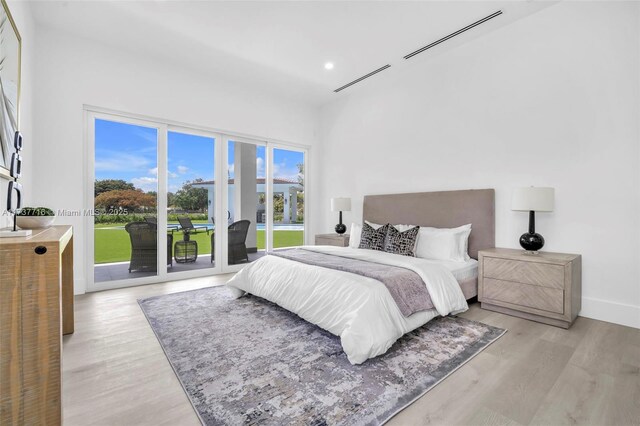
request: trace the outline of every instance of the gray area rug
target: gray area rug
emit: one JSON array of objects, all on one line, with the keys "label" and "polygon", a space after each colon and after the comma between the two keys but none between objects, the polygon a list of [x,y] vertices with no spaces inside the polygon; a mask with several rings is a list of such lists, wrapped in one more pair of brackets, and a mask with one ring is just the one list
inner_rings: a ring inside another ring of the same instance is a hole
[{"label": "gray area rug", "polygon": [[448,317],[436,319],[399,339],[387,353],[357,366],[350,365],[342,349],[339,338],[266,300],[248,295],[235,301],[226,287],[222,286],[147,298],[139,303],[201,420],[206,425],[228,424],[233,425],[380,425],[426,392],[502,335],[505,330],[457,317]]}]

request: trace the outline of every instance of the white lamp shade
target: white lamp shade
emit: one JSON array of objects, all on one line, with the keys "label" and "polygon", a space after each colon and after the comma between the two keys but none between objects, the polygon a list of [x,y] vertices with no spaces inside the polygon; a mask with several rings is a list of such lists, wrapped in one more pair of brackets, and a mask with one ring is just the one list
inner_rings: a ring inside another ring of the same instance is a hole
[{"label": "white lamp shade", "polygon": [[332,198],[331,201],[331,210],[335,212],[338,211],[351,211],[351,199],[349,198]]},{"label": "white lamp shade", "polygon": [[550,212],[554,210],[554,188],[544,187],[526,187],[524,188],[517,188],[513,190],[512,197],[512,210],[519,211],[527,211]]}]

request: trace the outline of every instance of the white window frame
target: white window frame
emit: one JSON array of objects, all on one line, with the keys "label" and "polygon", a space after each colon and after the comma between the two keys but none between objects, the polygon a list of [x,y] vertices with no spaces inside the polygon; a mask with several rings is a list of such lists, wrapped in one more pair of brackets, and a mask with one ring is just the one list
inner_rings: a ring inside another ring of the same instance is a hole
[{"label": "white window frame", "polygon": [[[167,155],[166,159],[168,160],[168,132],[178,133],[205,137],[214,139],[214,162],[215,166],[214,181],[218,182],[222,180],[222,175],[220,160],[222,148],[222,142],[225,137],[221,134],[183,126],[173,125],[168,125],[167,130]],[[214,251],[215,265],[210,267],[179,272],[171,272],[167,271],[167,279],[162,282],[178,279],[188,279],[220,274],[222,273],[222,263],[217,260],[223,257],[221,244],[215,244]],[[221,198],[220,191],[215,191],[215,222],[219,224],[222,219]],[[163,167],[165,175],[168,175],[168,161],[165,161],[165,167]],[[166,218],[166,212],[167,192],[164,192],[165,210],[165,220]],[[168,176],[165,177],[166,184]],[[165,187],[165,191],[169,188]],[[166,239],[164,244],[166,245]]]},{"label": "white window frame", "polygon": [[[310,244],[311,239],[308,231],[310,206],[312,198],[308,196],[307,189],[310,181],[308,168],[310,147],[306,145],[271,139],[230,131],[189,124],[88,105],[83,105],[85,135],[84,154],[84,181],[85,187],[84,206],[87,211],[94,210],[95,149],[95,120],[100,119],[156,129],[157,135],[158,198],[157,203],[158,223],[163,224],[167,223],[167,189],[168,131],[215,138],[215,182],[225,182],[221,191],[215,191],[216,214],[216,223],[225,223],[226,215],[222,214],[228,203],[228,188],[225,177],[228,172],[228,141],[254,144],[265,147],[266,208],[265,251],[273,250],[273,148],[303,152],[304,156],[305,190],[304,244]],[[215,259],[222,259],[221,263],[216,260],[214,267],[180,272],[169,272],[166,267],[166,233],[162,226],[158,226],[158,263],[157,274],[153,276],[110,281],[96,283],[94,279],[94,219],[92,215],[86,215],[83,222],[85,237],[86,252],[85,275],[87,292],[142,285],[237,272],[245,265],[228,265],[227,244],[227,228],[223,227],[224,231],[219,233],[221,242],[215,244]]]},{"label": "white window frame", "polygon": [[[157,213],[159,224],[163,218],[166,222],[166,200],[160,196],[162,186],[166,192],[166,171],[162,172],[159,166],[162,160],[166,161],[166,126],[156,123],[125,116],[118,116],[92,111],[85,111],[85,119],[88,143],[85,144],[85,211],[92,211],[94,207],[95,154],[95,120],[103,120],[155,129],[157,133],[157,155],[158,177]],[[84,216],[86,264],[87,291],[97,291],[128,286],[143,285],[158,282],[163,278],[163,268],[159,267],[164,265],[161,259],[166,259],[166,232],[160,232],[161,227],[158,227],[157,273],[153,276],[103,282],[95,282],[94,269],[95,250],[94,227],[94,216],[88,214]]]},{"label": "white window frame", "polygon": [[[226,179],[229,171],[228,156],[228,151],[229,142],[249,144],[265,147],[265,151],[268,151],[269,147],[268,143],[264,140],[252,139],[244,137],[236,137],[224,134],[223,139],[223,179],[224,183],[222,191],[223,196],[222,200],[223,212],[229,209],[229,186]],[[226,249],[221,257],[222,262],[223,273],[230,273],[237,272],[247,264],[228,265],[228,228],[225,226],[221,234],[222,238],[221,245]],[[269,187],[268,183],[272,181],[268,177],[268,169],[265,164],[265,183],[266,181],[265,201],[266,205],[265,210],[267,212],[271,209],[272,201],[269,197]],[[269,250],[272,237],[268,230],[269,218],[267,213],[265,233],[265,250]],[[267,153],[265,156],[265,163],[267,160]],[[236,194],[238,197],[240,194]]]},{"label": "white window frame", "polygon": [[[268,182],[271,189],[271,194],[273,194],[273,175],[272,177],[274,155],[273,150],[277,149],[290,151],[301,152],[303,156],[304,188],[305,192],[304,199],[304,214],[303,237],[303,245],[312,245],[313,243],[309,237],[308,224],[310,223],[308,214],[310,210],[308,206],[307,189],[309,186],[308,158],[309,148],[290,145],[277,142],[273,142],[269,144],[268,165],[268,169],[267,176],[269,176]],[[271,227],[273,232],[273,221],[269,219],[268,223]],[[272,217],[273,219],[273,210],[270,210]],[[271,245],[268,250],[274,250]],[[271,231],[268,235],[273,235]]]}]

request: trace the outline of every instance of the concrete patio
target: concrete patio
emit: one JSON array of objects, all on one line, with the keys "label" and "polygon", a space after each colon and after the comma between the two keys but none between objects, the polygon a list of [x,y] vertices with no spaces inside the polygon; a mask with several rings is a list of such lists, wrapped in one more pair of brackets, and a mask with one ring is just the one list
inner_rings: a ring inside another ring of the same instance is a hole
[{"label": "concrete patio", "polygon": [[[138,278],[151,276],[155,276],[156,272],[128,272],[129,262],[118,262],[116,263],[97,264],[94,268],[94,278],[95,282],[103,282]],[[210,254],[203,254],[198,256],[196,262],[190,263],[182,263],[173,262],[173,266],[168,268],[169,273],[189,271],[211,268],[215,267],[215,262],[211,263]],[[257,260],[265,254],[263,250],[256,253],[249,253],[249,258],[250,262]]]}]

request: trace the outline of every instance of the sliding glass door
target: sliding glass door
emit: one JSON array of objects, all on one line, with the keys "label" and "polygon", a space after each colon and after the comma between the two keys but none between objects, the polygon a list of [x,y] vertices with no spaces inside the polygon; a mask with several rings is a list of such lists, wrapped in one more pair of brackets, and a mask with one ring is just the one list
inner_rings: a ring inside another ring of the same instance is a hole
[{"label": "sliding glass door", "polygon": [[212,250],[215,246],[216,203],[215,198],[215,151],[216,139],[214,135],[196,134],[192,132],[169,130],[167,141],[167,225],[169,265],[169,273],[181,272],[215,268],[215,257]]},{"label": "sliding glass door", "polygon": [[89,291],[143,284],[236,271],[265,255],[267,251],[302,245],[305,240],[305,173],[306,151],[254,139],[242,138],[204,130],[96,111],[87,111],[87,210],[96,214],[86,216],[88,283]]},{"label": "sliding glass door", "polygon": [[95,143],[94,157],[95,179],[93,183],[92,206],[95,212],[92,218],[93,248],[93,273],[95,282],[100,283],[158,276],[158,245],[156,220],[158,208],[158,128],[126,122],[95,118],[93,122]]},{"label": "sliding glass door", "polygon": [[305,155],[304,151],[279,148],[273,148],[273,161],[271,169],[273,176],[273,249],[305,245],[305,187],[304,183],[305,169]]},{"label": "sliding glass door", "polygon": [[242,265],[254,261],[265,254],[266,243],[265,228],[267,217],[265,158],[266,151],[264,143],[245,139],[241,141],[234,138],[226,138],[227,159],[226,198],[225,248],[228,255],[224,259],[224,270],[229,271],[239,269],[234,265]]}]

